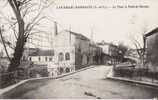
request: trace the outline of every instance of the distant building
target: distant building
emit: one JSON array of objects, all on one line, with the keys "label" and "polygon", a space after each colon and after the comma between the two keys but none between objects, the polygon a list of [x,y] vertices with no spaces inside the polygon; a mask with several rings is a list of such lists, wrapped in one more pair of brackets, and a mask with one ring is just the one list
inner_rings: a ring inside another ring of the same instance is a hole
[{"label": "distant building", "polygon": [[107,43],[103,41],[102,42],[98,42],[97,44],[101,49],[102,47],[101,60],[102,64],[111,64],[111,60],[110,51],[110,43]]},{"label": "distant building", "polygon": [[28,60],[34,62],[34,64],[47,65],[48,62],[53,62],[54,60],[54,51],[52,50],[45,50],[37,49],[36,52],[29,53],[28,57],[29,55]]},{"label": "distant building", "polygon": [[121,62],[122,62],[122,60],[120,56],[121,56],[121,51],[118,47],[118,46],[113,44],[109,44],[109,54],[111,58],[111,63],[113,64],[117,64]]},{"label": "distant building", "polygon": [[34,77],[43,76],[42,74],[47,72],[49,69],[50,62],[52,64],[54,61],[54,50],[50,49],[49,50],[45,50],[37,48],[25,48],[21,62],[21,66],[22,64],[25,65],[29,65],[25,63],[28,62],[26,61],[34,63],[32,64],[34,65],[28,64],[31,65],[27,67],[27,66],[25,67],[30,68],[29,71],[31,77]]},{"label": "distant building", "polygon": [[102,63],[107,64],[112,64],[121,62],[120,55],[121,50],[118,48],[118,46],[111,43],[107,43],[103,41],[99,43],[97,43],[98,46],[102,48]]}]

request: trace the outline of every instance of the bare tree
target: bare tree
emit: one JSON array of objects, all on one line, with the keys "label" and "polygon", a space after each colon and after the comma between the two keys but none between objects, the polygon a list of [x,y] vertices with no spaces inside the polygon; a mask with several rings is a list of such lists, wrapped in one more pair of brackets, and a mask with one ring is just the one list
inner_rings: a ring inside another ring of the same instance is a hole
[{"label": "bare tree", "polygon": [[[10,27],[12,30],[16,40],[15,39],[15,44],[12,44],[12,48],[14,45],[14,51],[13,56],[11,59],[8,54],[7,54],[10,60],[10,64],[8,68],[9,73],[10,72],[15,71],[17,70],[19,65],[20,65],[20,61],[23,55],[24,47],[29,37],[30,36],[34,33],[37,33],[41,31],[38,28],[39,25],[40,27],[40,22],[47,17],[42,15],[43,10],[49,7],[53,2],[51,2],[47,0],[8,0],[4,0],[5,4],[10,6],[12,10],[14,15],[9,17],[11,18],[11,19],[4,17],[9,23]],[[8,42],[4,40],[2,35],[1,33],[2,42],[4,45],[5,47],[5,43],[7,43]],[[7,49],[4,50],[7,52]]]},{"label": "bare tree", "polygon": [[140,36],[141,39],[139,39],[135,37],[132,35],[131,34],[130,38],[133,44],[134,45],[137,52],[138,56],[140,60],[140,63],[143,65],[145,65],[145,54],[146,46],[146,42],[145,33],[147,32],[146,27],[144,27],[142,32]]}]

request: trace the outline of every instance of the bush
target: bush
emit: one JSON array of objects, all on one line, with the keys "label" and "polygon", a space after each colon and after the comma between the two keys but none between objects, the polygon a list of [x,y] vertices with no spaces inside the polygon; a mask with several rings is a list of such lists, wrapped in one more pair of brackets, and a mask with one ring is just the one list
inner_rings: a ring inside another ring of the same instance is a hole
[{"label": "bush", "polygon": [[157,79],[158,81],[158,72],[147,72],[145,75],[145,76],[150,78]]},{"label": "bush", "polygon": [[133,68],[127,67],[116,67],[118,68],[114,68],[114,76],[127,77],[132,77],[133,75]]},{"label": "bush", "polygon": [[35,78],[37,76],[35,75],[40,75],[40,77],[48,77],[48,72],[46,67],[42,67],[41,65],[41,67],[37,66],[38,67],[32,67],[30,70],[29,75],[31,78]]},{"label": "bush", "polygon": [[146,77],[156,79],[158,80],[158,72],[148,72],[148,70],[144,68],[137,68],[123,67],[117,67],[115,68],[114,69],[114,76],[119,77]]},{"label": "bush", "polygon": [[4,88],[13,84],[17,82],[16,81],[14,77],[14,73],[1,73],[0,76],[0,88]]}]

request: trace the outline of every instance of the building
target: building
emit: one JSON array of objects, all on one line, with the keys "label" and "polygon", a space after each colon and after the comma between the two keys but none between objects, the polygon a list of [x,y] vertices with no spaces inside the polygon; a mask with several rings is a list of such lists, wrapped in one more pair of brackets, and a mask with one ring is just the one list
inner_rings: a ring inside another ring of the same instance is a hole
[{"label": "building", "polygon": [[57,28],[57,24],[55,22],[55,29],[54,33],[52,37],[52,47],[54,51],[54,63],[53,61],[50,65],[49,63],[49,72],[53,74],[53,69],[57,69],[55,71],[59,72],[59,74],[64,73],[72,72],[76,70],[80,69],[92,64],[99,64],[100,62],[100,58],[99,58],[101,55],[101,48],[99,47],[89,39],[85,36],[79,33],[74,32],[69,30],[63,30],[59,32],[58,32]]},{"label": "building", "polygon": [[32,48],[26,49],[24,54],[23,55],[23,60],[26,60],[24,59],[31,61],[35,64],[39,65],[43,65],[47,66],[49,74],[49,76],[55,76],[59,75],[63,73],[67,73],[72,72],[79,69],[83,68],[92,64],[100,64],[101,62],[101,58],[102,48],[101,48],[95,44],[95,43],[85,36],[79,33],[74,32],[69,30],[63,30],[59,32],[58,32],[57,28],[57,24],[55,22],[55,29],[52,35],[51,46],[52,49],[48,50],[43,50],[35,48]]},{"label": "building", "polygon": [[150,70],[154,71],[158,71],[158,44],[157,46],[158,42],[158,28],[156,28],[154,29],[146,34],[145,33],[146,45],[146,56],[147,66],[149,69]]},{"label": "building", "polygon": [[121,51],[118,47],[118,46],[111,43],[107,43],[103,41],[99,43],[96,44],[101,48],[102,48],[102,63],[105,64],[112,64],[116,63],[114,64],[121,62],[122,61],[121,58],[121,52],[120,54]]},{"label": "building", "polygon": [[52,50],[44,50],[38,49],[34,52],[30,52],[28,56],[29,56],[28,59],[30,61],[34,62],[34,64],[46,65],[47,67],[47,63],[52,62],[54,62],[54,51]]},{"label": "building", "polygon": [[[95,64],[100,62],[99,59],[96,58],[99,57],[101,53],[101,48],[98,47],[89,40],[91,39],[89,39],[83,35],[79,33],[73,32],[68,30],[64,30],[58,33],[54,34],[53,41],[54,41],[52,45],[53,45],[55,57],[55,60],[53,66],[58,66],[59,71],[60,73],[67,72],[75,71],[76,70],[87,66],[91,64]],[[97,59],[98,61],[95,60]]]},{"label": "building", "polygon": [[[21,62],[27,62],[25,61],[33,62],[33,66],[30,68],[29,73],[30,71],[30,76],[33,77],[45,76],[47,75],[42,75],[44,72],[44,74],[51,69],[49,67],[54,61],[54,50],[50,49],[45,50],[37,48],[26,48],[23,54],[23,57]],[[53,72],[55,73],[48,73],[51,74],[56,75],[59,73],[55,72],[57,73]]]},{"label": "building", "polygon": [[103,41],[96,44],[101,48],[102,48],[101,59],[101,63],[104,64],[111,64],[111,60],[110,51],[109,47],[110,49],[110,43],[107,43]]}]

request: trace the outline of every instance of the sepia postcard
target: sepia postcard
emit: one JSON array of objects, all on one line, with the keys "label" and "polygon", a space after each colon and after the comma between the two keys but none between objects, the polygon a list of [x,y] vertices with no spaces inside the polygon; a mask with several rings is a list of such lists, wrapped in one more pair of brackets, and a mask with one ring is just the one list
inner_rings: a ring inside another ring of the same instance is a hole
[{"label": "sepia postcard", "polygon": [[158,100],[158,0],[0,0],[0,99],[149,99]]}]

